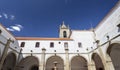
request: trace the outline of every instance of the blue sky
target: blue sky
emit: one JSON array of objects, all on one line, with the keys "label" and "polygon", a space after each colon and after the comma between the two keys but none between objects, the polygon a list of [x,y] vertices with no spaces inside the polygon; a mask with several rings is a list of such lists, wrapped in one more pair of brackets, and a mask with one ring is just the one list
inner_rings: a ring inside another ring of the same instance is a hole
[{"label": "blue sky", "polygon": [[71,29],[75,30],[79,30],[90,29],[92,24],[93,27],[96,27],[98,24],[112,8],[118,1],[119,0],[0,0],[0,23],[1,23],[16,36],[41,37],[58,37],[59,31],[59,25],[64,21],[66,25],[69,25]]}]

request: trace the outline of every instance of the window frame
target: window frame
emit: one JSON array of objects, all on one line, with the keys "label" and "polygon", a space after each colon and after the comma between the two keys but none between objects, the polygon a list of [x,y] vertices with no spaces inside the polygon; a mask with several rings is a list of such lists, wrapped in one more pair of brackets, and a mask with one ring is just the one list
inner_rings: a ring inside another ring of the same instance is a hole
[{"label": "window frame", "polygon": [[20,47],[25,47],[25,42],[21,42]]},{"label": "window frame", "polygon": [[35,47],[38,48],[40,47],[40,42],[36,42]]},{"label": "window frame", "polygon": [[78,42],[78,47],[81,48],[82,47],[82,43],[80,42]]},{"label": "window frame", "polygon": [[68,47],[68,42],[64,42],[64,47]]},{"label": "window frame", "polygon": [[50,42],[50,48],[54,48],[54,42]]},{"label": "window frame", "polygon": [[67,31],[63,31],[63,37],[66,38],[67,38]]}]

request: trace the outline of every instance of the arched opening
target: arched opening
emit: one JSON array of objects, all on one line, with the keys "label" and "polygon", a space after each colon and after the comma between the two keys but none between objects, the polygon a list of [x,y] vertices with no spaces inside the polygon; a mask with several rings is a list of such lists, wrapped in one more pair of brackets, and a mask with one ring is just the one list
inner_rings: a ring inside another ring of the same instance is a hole
[{"label": "arched opening", "polygon": [[32,66],[30,70],[39,70],[39,67],[37,65],[33,65],[35,66]]},{"label": "arched opening", "polygon": [[48,59],[46,63],[46,70],[55,70],[55,68],[58,70],[64,70],[64,64],[63,59],[62,59],[58,56],[53,56],[49,58]]},{"label": "arched opening", "polygon": [[3,66],[1,70],[14,70],[16,63],[16,55],[15,54],[11,52],[12,53],[9,53],[6,57],[4,61]]},{"label": "arched opening", "polygon": [[108,47],[107,52],[109,56],[110,56],[115,69],[116,70],[120,70],[120,44],[116,43],[114,44],[112,44]]},{"label": "arched opening", "polygon": [[63,31],[63,37],[66,38],[67,36],[67,32],[65,31]]},{"label": "arched opening", "polygon": [[78,56],[74,57],[71,61],[71,70],[88,70],[87,61],[86,59],[80,56]]},{"label": "arched opening", "polygon": [[39,61],[36,57],[32,56],[27,56],[27,57],[22,59],[18,64],[15,69],[16,70],[39,70]]},{"label": "arched opening", "polygon": [[99,55],[97,53],[93,53],[92,58],[93,59],[95,64],[96,70],[105,70],[101,59]]}]

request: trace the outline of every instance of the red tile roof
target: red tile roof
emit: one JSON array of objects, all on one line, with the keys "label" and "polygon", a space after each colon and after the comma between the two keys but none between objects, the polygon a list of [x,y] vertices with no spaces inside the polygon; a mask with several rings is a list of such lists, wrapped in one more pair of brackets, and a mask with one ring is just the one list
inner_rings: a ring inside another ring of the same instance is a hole
[{"label": "red tile roof", "polygon": [[34,37],[16,37],[17,40],[72,40],[74,39],[66,38],[46,38]]}]

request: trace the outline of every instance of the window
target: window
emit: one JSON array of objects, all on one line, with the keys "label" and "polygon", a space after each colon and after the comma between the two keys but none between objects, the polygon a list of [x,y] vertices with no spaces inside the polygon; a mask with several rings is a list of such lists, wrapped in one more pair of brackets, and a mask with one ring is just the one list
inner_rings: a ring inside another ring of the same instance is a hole
[{"label": "window", "polygon": [[117,25],[118,29],[118,32],[120,32],[120,24]]},{"label": "window", "polygon": [[25,46],[25,42],[21,42],[21,43],[20,47],[24,47]]},{"label": "window", "polygon": [[64,44],[64,48],[67,49],[68,49],[68,43],[66,41]]},{"label": "window", "polygon": [[68,47],[68,43],[66,41],[64,44],[64,47]]},{"label": "window", "polygon": [[50,44],[51,49],[52,48],[54,47],[54,43],[52,41]]},{"label": "window", "polygon": [[1,29],[0,31],[0,35],[2,33]]},{"label": "window", "polygon": [[78,47],[82,47],[82,43],[80,42],[78,42]]},{"label": "window", "polygon": [[36,42],[35,47],[39,47],[40,45],[40,43],[38,42]]},{"label": "window", "polygon": [[63,31],[63,37],[66,38],[67,36],[67,32],[65,31]]}]

